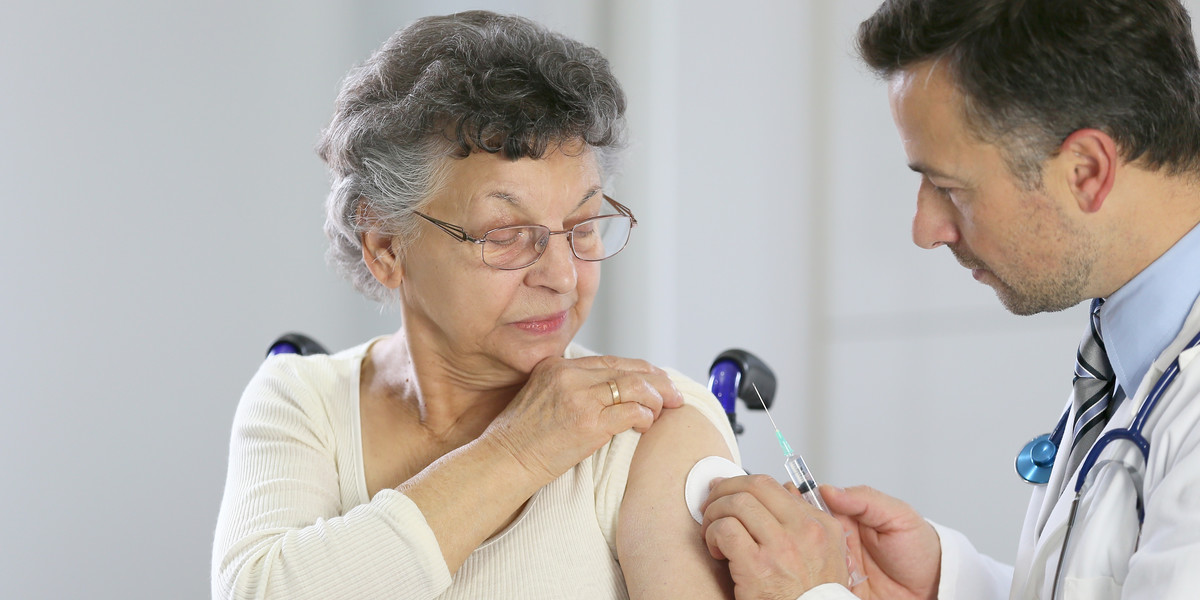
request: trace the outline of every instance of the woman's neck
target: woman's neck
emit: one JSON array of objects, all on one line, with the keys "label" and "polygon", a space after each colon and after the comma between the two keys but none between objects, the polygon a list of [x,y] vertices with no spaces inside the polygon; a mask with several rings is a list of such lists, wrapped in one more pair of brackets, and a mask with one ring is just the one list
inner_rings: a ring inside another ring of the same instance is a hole
[{"label": "woman's neck", "polygon": [[364,391],[398,404],[401,408],[412,412],[422,428],[437,437],[460,437],[465,433],[471,438],[477,437],[509,403],[524,384],[523,380],[515,382],[494,378],[480,377],[480,371],[486,372],[490,369],[473,369],[461,366],[434,351],[413,345],[402,327],[396,334],[380,340],[369,349],[362,366]]}]

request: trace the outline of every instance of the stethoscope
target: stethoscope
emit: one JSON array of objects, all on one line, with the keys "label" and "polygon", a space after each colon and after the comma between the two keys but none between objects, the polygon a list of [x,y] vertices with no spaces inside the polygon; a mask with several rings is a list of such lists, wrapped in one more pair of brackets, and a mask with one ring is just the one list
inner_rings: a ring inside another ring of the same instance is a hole
[{"label": "stethoscope", "polygon": [[[1166,390],[1181,370],[1178,355],[1158,379],[1144,402],[1138,410],[1130,427],[1107,431],[1097,439],[1081,464],[1074,488],[1075,493],[1055,575],[1055,585],[1052,592],[1052,599],[1056,596],[1059,579],[1079,503],[1092,470],[1105,448],[1113,442],[1121,440],[1129,441],[1140,450],[1143,468],[1147,463],[1150,444],[1143,434],[1146,423]],[[1018,455],[1016,461],[1017,473],[1027,482],[1039,485],[1047,484],[1065,429],[1070,411],[1069,407],[1050,434],[1044,434],[1027,443]],[[1144,520],[1144,508],[1139,490],[1137,505],[1139,530]],[[1199,332],[1179,354],[1200,344]]]}]

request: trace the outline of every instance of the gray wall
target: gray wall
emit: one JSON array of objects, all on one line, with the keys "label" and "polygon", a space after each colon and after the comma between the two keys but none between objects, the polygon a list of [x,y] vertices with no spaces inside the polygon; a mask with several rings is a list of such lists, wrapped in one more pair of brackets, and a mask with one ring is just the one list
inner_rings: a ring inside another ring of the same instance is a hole
[{"label": "gray wall", "polygon": [[[320,221],[327,176],[311,150],[344,72],[397,28],[419,15],[479,6],[524,14],[606,50],[628,91],[634,138],[624,175],[612,189],[643,221],[629,250],[606,267],[603,295],[582,339],[597,350],[648,358],[704,379],[710,360],[725,347],[748,347],[772,365],[781,379],[775,417],[821,479],[844,485],[866,482],[910,501],[929,517],[967,531],[982,549],[1010,561],[1029,489],[1013,475],[1012,458],[1024,440],[1051,427],[1067,394],[1073,349],[1084,325],[1080,311],[1026,318],[1011,317],[944,252],[924,253],[907,239],[917,180],[908,170],[888,113],[884,88],[855,65],[848,38],[876,0],[728,2],[671,0],[427,2],[9,1],[0,6],[0,188],[5,228],[0,240],[0,400],[0,458],[8,482],[0,499],[0,598],[205,598],[211,538],[223,482],[230,422],[238,396],[270,340],[284,330],[303,329],[337,349],[398,326],[397,318],[360,299],[324,266]],[[749,470],[784,476],[766,418],[744,413],[743,453]]]}]

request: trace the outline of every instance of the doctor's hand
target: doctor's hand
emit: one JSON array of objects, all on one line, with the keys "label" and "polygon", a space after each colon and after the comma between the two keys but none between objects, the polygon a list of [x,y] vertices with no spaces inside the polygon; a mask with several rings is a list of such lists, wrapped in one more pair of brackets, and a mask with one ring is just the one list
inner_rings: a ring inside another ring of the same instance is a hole
[{"label": "doctor's hand", "polygon": [[839,517],[850,535],[849,546],[862,554],[854,557],[868,580],[854,589],[856,595],[866,600],[883,599],[933,599],[937,597],[940,569],[941,550],[939,537],[933,527],[906,503],[865,486],[841,489],[823,484],[820,492],[832,512]]},{"label": "doctor's hand", "polygon": [[702,508],[704,516],[701,531],[711,555],[718,560],[727,559],[734,586],[734,595],[738,600],[763,599],[793,600],[812,588],[825,583],[845,584],[849,579],[846,557],[845,533],[838,520],[809,505],[790,482],[787,489],[769,476],[751,475],[717,480]]}]

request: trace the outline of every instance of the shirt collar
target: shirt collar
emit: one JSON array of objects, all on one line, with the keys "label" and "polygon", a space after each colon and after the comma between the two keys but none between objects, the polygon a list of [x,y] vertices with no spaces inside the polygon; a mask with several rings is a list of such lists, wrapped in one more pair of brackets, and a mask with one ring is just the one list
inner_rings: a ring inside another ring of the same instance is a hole
[{"label": "shirt collar", "polygon": [[1128,396],[1134,396],[1154,360],[1177,336],[1200,293],[1200,228],[1198,225],[1149,266],[1107,298],[1100,312],[1101,333],[1117,383]]}]

